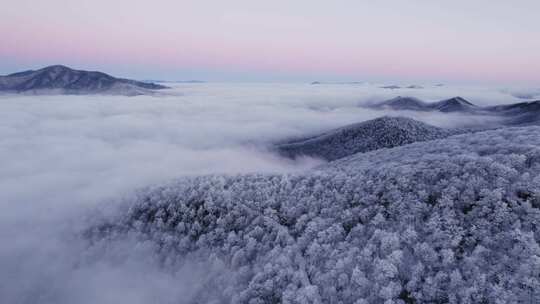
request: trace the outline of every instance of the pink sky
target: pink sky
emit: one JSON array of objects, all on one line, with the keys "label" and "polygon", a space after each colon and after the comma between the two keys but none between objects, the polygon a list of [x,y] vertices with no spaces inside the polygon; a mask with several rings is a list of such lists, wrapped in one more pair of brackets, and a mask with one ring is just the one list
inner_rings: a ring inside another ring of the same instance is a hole
[{"label": "pink sky", "polygon": [[448,1],[411,0],[407,1],[307,1],[217,1],[201,0],[197,1],[167,0],[155,1],[55,0],[39,1],[19,0],[3,3],[0,12],[0,74],[58,63],[89,69],[96,68],[140,78],[161,77],[183,79],[194,77],[221,80],[242,80],[265,79],[276,80],[333,78],[356,80],[411,80],[535,84],[540,83],[540,25],[537,15],[540,10],[540,0],[522,0],[517,3],[502,0]]}]

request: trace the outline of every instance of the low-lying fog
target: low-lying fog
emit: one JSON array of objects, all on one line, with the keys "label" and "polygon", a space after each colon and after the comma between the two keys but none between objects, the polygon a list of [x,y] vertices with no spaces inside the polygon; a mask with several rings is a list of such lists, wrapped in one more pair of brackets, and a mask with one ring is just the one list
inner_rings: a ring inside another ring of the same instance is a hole
[{"label": "low-lying fog", "polygon": [[[295,161],[280,158],[264,149],[269,143],[292,137],[306,135],[386,115],[405,115],[437,126],[452,127],[481,123],[492,118],[481,116],[467,116],[452,114],[379,111],[360,107],[363,103],[383,100],[401,95],[418,97],[427,101],[435,101],[459,95],[478,105],[511,103],[521,101],[506,90],[473,87],[427,86],[423,89],[381,89],[380,85],[300,84],[208,84],[176,84],[170,95],[157,97],[147,96],[129,97],[107,96],[0,96],[0,243],[0,298],[7,303],[54,303],[163,302],[173,294],[188,293],[190,284],[196,284],[196,269],[188,269],[189,277],[180,273],[165,274],[136,258],[116,264],[112,252],[110,259],[96,259],[91,263],[81,264],[89,255],[72,236],[88,209],[109,202],[137,188],[166,181],[179,176],[214,173],[285,172],[305,170],[322,162],[307,158]],[[108,251],[132,249],[124,244]]]}]

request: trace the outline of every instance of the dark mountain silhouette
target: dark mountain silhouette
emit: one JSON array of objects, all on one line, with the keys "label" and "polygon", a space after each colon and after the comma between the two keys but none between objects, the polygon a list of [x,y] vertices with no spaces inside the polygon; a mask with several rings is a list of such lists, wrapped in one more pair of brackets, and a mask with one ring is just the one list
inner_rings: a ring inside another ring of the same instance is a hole
[{"label": "dark mountain silhouette", "polygon": [[16,93],[24,93],[45,94],[50,93],[73,94],[104,94],[127,95],[138,95],[151,93],[155,90],[165,89],[166,87],[161,85],[114,77],[104,73],[95,71],[90,71],[76,70],[60,65],[54,65],[42,69],[20,72],[4,76],[0,76],[0,91]]},{"label": "dark mountain silhouette", "polygon": [[419,99],[412,97],[405,97],[400,96],[374,104],[369,105],[369,107],[377,109],[409,110],[418,111],[435,111],[447,113],[464,113],[482,115],[489,115],[501,117],[501,124],[509,126],[540,124],[540,101],[523,102],[512,104],[484,107],[480,107],[475,105],[461,97],[455,97],[437,102],[433,103],[427,103]]},{"label": "dark mountain silhouette", "polygon": [[316,81],[309,83],[312,85],[358,85],[362,84],[362,82],[356,81],[333,82]]},{"label": "dark mountain silhouette", "polygon": [[480,107],[478,107],[461,97],[454,97],[449,99],[437,102],[437,103],[427,105],[432,109],[437,110],[443,112],[471,112],[478,111]]},{"label": "dark mountain silhouette", "polygon": [[398,96],[389,100],[384,101],[380,103],[372,105],[372,107],[377,108],[390,108],[396,110],[406,110],[425,111],[430,110],[429,105],[421,100],[413,97],[402,96]]},{"label": "dark mountain silhouette", "polygon": [[427,111],[454,112],[472,112],[480,110],[480,108],[461,97],[455,97],[437,102],[433,103],[427,103],[417,98],[405,96],[399,96],[370,106],[374,108],[388,108],[396,110],[404,110]]},{"label": "dark mountain silhouette", "polygon": [[401,89],[401,87],[397,85],[385,85],[387,86],[382,86],[379,88],[388,89],[392,89],[390,90],[397,89]]},{"label": "dark mountain silhouette", "polygon": [[516,104],[500,105],[484,108],[489,111],[508,114],[523,114],[535,111],[540,111],[540,100],[536,101],[526,102],[514,103]]},{"label": "dark mountain silhouette", "polygon": [[484,108],[489,112],[505,117],[504,124],[509,125],[519,125],[540,124],[540,100],[536,101],[516,103],[517,104],[502,105]]},{"label": "dark mountain silhouette", "polygon": [[455,134],[461,133],[460,131],[443,129],[426,124],[409,118],[399,117],[383,117],[372,120],[350,125],[327,132],[323,134],[278,145],[277,149],[279,153],[287,157],[294,158],[302,155],[321,158],[330,161],[345,157],[356,153],[376,150],[382,148],[389,148],[408,144],[419,141],[424,141],[443,138]]}]

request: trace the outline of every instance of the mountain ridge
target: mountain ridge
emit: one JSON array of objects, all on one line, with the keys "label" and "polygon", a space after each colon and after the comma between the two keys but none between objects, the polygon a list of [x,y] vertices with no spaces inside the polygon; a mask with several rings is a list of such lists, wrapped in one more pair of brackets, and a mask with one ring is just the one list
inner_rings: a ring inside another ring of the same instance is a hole
[{"label": "mountain ridge", "polygon": [[407,96],[397,96],[397,97],[377,103],[370,105],[373,108],[390,108],[396,110],[404,110],[427,111],[454,112],[471,112],[480,110],[481,108],[473,104],[462,97],[458,96],[432,103],[428,103],[415,97]]},{"label": "mountain ridge", "polygon": [[445,113],[460,113],[498,116],[503,118],[502,124],[512,126],[526,124],[536,124],[540,123],[540,100],[521,102],[509,104],[482,107],[474,104],[462,97],[458,96],[436,102],[428,103],[414,97],[406,96],[398,96],[391,99],[368,105],[367,107],[375,109],[409,110],[416,111],[435,111]]},{"label": "mountain ridge", "polygon": [[30,93],[39,94],[56,93],[73,95],[96,94],[129,95],[127,96],[152,94],[154,90],[159,90],[169,88],[162,85],[121,78],[117,78],[103,72],[95,71],[76,70],[63,65],[54,65],[36,70],[30,70],[9,74],[5,76],[0,76],[0,91],[11,93]]}]

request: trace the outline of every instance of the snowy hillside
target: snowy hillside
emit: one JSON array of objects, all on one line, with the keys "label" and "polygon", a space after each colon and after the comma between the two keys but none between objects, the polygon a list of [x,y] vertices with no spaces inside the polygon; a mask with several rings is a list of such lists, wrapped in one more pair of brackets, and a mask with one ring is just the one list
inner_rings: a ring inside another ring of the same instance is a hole
[{"label": "snowy hillside", "polygon": [[163,268],[172,273],[190,263],[207,265],[203,275],[190,294],[176,300],[189,303],[501,303],[538,303],[540,299],[540,231],[540,127],[503,129],[456,136],[350,156],[309,172],[290,175],[211,176],[182,179],[170,184],[141,191],[134,198],[128,199],[122,212],[93,225],[85,234],[90,247],[108,248],[110,244],[128,237],[136,240],[139,245],[154,248],[154,258]]},{"label": "snowy hillside", "polygon": [[391,109],[400,111],[404,110],[426,112],[431,111],[445,113],[463,113],[488,116],[501,117],[500,126],[515,126],[536,125],[540,124],[540,101],[521,102],[517,103],[483,107],[477,106],[461,97],[456,97],[432,103],[427,103],[417,98],[411,97],[405,97],[400,96],[377,103],[368,105],[369,108],[378,109]]},{"label": "snowy hillside", "polygon": [[4,76],[0,76],[0,92],[17,93],[48,94],[97,94],[124,95],[128,96],[152,94],[153,90],[158,90],[168,88],[159,84],[149,83],[126,79],[117,78],[101,72],[91,71],[75,70],[65,66],[59,65],[55,65],[36,70],[25,71]]},{"label": "snowy hillside", "polygon": [[360,152],[365,152],[383,148],[389,148],[403,145],[419,141],[424,141],[443,138],[460,132],[456,130],[447,130],[429,125],[409,118],[399,117],[383,117],[347,126],[327,132],[321,135],[283,144],[277,146],[277,150],[284,156],[293,158],[299,156],[308,156],[322,158],[328,160],[334,160]]},{"label": "snowy hillside", "polygon": [[414,97],[403,96],[399,96],[379,103],[377,103],[370,106],[374,108],[388,108],[398,110],[430,111],[437,111],[447,113],[453,112],[472,113],[482,110],[478,107],[461,97],[455,97],[432,103],[428,103]]}]

